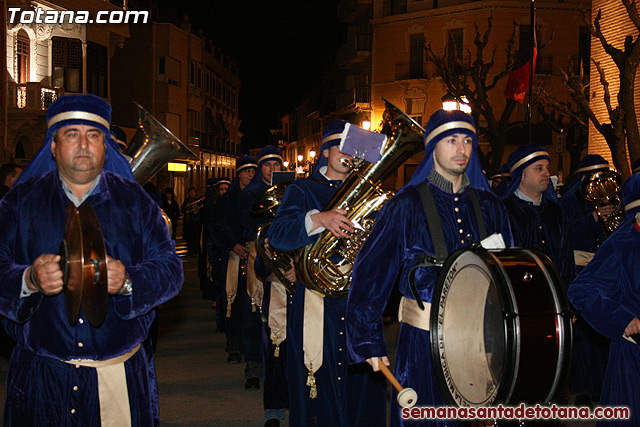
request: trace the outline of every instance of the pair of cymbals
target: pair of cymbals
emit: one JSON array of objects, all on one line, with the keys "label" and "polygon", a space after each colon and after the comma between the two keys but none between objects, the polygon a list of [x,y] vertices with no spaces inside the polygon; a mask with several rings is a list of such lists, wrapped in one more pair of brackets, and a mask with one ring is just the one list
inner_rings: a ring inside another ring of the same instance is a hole
[{"label": "pair of cymbals", "polygon": [[103,323],[106,313],[108,301],[106,251],[102,230],[94,210],[89,205],[84,204],[78,209],[70,202],[66,210],[65,232],[63,241],[60,246],[60,266],[63,273],[64,293],[67,304],[68,321],[73,326],[78,320],[81,307],[90,325],[98,327]]}]

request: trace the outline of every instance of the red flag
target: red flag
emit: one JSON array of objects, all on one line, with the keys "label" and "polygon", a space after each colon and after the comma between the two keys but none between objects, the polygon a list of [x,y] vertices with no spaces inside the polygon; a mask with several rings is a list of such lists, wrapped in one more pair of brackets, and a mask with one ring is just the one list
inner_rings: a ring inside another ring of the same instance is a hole
[{"label": "red flag", "polygon": [[530,30],[534,33],[527,40],[522,42],[515,61],[513,69],[509,75],[505,89],[504,96],[509,99],[516,101],[522,104],[524,101],[526,92],[530,89],[529,87],[530,81],[529,77],[530,61],[533,65],[535,71],[537,54],[537,39],[535,29],[535,11],[533,17],[534,24]]}]

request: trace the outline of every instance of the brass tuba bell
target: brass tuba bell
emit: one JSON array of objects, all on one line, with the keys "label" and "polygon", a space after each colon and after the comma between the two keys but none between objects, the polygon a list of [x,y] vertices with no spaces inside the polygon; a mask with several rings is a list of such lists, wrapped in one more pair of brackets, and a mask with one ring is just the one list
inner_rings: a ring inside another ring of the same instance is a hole
[{"label": "brass tuba bell", "polygon": [[[412,156],[423,150],[423,137],[426,130],[392,103],[383,98],[387,106],[383,115],[383,133],[388,133],[389,139],[382,152],[382,158],[374,164],[361,160],[353,163],[353,170],[326,206],[325,211],[340,208],[347,210],[347,216],[352,223],[360,225],[352,235],[345,239],[336,237],[329,231],[322,232],[315,243],[302,248],[296,257],[296,272],[300,280],[307,288],[327,296],[340,297],[348,293],[353,265],[356,256],[373,227],[373,217],[395,193],[382,191],[380,184]],[[339,261],[332,260],[339,257]]]},{"label": "brass tuba bell", "polygon": [[[291,269],[291,263],[292,259],[288,252],[276,250],[266,244],[266,239],[271,221],[259,228],[256,238],[256,250],[261,256],[273,273],[290,293],[295,292],[295,283],[289,281],[283,273]],[[274,218],[285,191],[290,182],[281,182],[273,186],[257,197],[251,207],[251,213],[256,215],[268,213]]]},{"label": "brass tuba bell", "polygon": [[[594,203],[597,216],[603,227],[606,238],[615,231],[624,218],[624,212],[617,207],[620,205],[620,192],[622,185],[622,175],[611,169],[596,172],[584,179],[581,185],[581,193],[585,199]],[[612,205],[615,209],[606,219],[602,214],[600,209],[606,205]]]},{"label": "brass tuba bell", "polygon": [[148,181],[170,161],[179,158],[188,158],[199,160],[198,156],[186,146],[152,115],[137,103],[135,103],[138,109],[139,121],[139,126],[123,154],[131,157],[130,165],[135,179],[141,186]]}]

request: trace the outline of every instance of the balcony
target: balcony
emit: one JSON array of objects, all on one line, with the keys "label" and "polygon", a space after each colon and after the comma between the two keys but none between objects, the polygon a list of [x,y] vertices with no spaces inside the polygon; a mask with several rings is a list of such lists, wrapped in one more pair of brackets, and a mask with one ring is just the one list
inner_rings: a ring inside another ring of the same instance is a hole
[{"label": "balcony", "polygon": [[336,110],[340,112],[344,112],[348,110],[363,109],[368,111],[371,107],[371,89],[367,86],[358,86],[352,88],[341,94],[336,98]]},{"label": "balcony", "polygon": [[337,55],[337,61],[339,65],[344,68],[360,63],[371,57],[372,44],[371,42],[372,38],[371,34],[360,34],[349,38],[348,42],[339,49]]},{"label": "balcony", "polygon": [[59,87],[48,87],[44,86],[39,82],[30,82],[19,84],[10,83],[10,87],[13,86],[14,90],[14,102],[11,103],[10,108],[16,109],[21,112],[30,113],[46,111],[49,105],[55,101],[63,93],[63,89]]},{"label": "balcony", "polygon": [[429,79],[429,76],[425,64],[421,63],[407,62],[397,62],[395,65],[395,80]]},{"label": "balcony", "polygon": [[351,22],[360,17],[367,17],[371,15],[372,4],[372,0],[342,0],[338,3],[337,14],[338,20],[341,22]]}]

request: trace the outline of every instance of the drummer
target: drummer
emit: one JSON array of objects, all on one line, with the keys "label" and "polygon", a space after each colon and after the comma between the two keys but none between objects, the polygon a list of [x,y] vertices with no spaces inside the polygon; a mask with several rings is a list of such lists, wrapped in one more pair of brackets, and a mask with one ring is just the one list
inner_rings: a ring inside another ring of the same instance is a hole
[{"label": "drummer", "polygon": [[541,249],[553,262],[567,285],[574,276],[574,266],[573,255],[567,237],[565,222],[562,211],[559,206],[555,190],[551,181],[549,169],[551,159],[548,153],[543,147],[534,144],[518,147],[508,158],[508,165],[512,180],[502,199],[508,213],[516,246],[530,248],[535,247]]},{"label": "drummer", "polygon": [[[429,356],[430,338],[428,327],[432,292],[440,266],[427,262],[421,265],[426,256],[442,258],[481,239],[480,231],[483,225],[487,236],[499,232],[507,246],[511,245],[512,238],[506,210],[496,195],[491,192],[477,155],[478,141],[473,116],[457,110],[453,111],[438,110],[430,117],[424,138],[425,156],[411,179],[380,212],[370,236],[361,249],[355,263],[346,313],[346,320],[350,363],[368,362],[375,371],[379,370],[378,357],[388,366],[387,349],[383,334],[382,314],[396,278],[400,274],[399,286],[402,294],[400,318],[401,322],[395,366],[395,374],[401,385],[415,389],[418,395],[417,406],[441,406],[445,404],[439,389]],[[421,196],[427,190],[431,193],[444,237],[445,254],[435,250]],[[390,426],[404,425],[393,392]],[[409,272],[417,266],[413,291],[409,281]],[[475,216],[473,194],[477,199],[481,219]],[[425,310],[421,310],[416,302],[416,296],[424,302]],[[447,424],[443,419],[438,425]],[[416,422],[407,422],[414,427]]]}]

